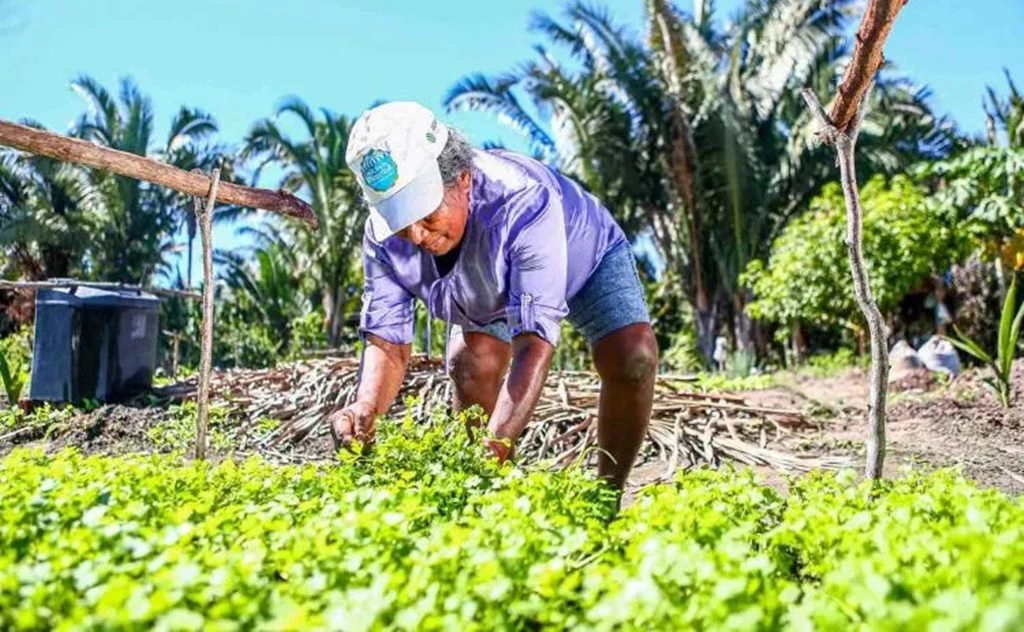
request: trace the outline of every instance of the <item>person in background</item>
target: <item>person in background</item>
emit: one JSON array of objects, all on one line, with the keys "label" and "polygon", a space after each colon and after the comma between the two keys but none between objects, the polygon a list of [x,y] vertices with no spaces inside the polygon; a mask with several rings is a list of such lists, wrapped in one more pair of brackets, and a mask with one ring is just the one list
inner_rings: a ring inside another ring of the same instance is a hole
[{"label": "person in background", "polygon": [[356,402],[332,412],[327,418],[337,446],[373,441],[377,417],[389,409],[404,379],[414,333],[414,300],[422,301],[432,315],[451,324],[445,360],[453,385],[455,410],[478,404],[487,415],[487,443],[499,460],[507,459],[530,419],[549,370],[564,319],[587,338],[601,383],[597,420],[598,474],[622,488],[648,428],[659,352],[635,261],[624,233],[598,199],[559,172],[527,156],[506,150],[477,150],[420,103],[392,101],[364,112],[351,129],[346,158],[371,208],[361,244],[365,277],[359,331],[365,343]]}]

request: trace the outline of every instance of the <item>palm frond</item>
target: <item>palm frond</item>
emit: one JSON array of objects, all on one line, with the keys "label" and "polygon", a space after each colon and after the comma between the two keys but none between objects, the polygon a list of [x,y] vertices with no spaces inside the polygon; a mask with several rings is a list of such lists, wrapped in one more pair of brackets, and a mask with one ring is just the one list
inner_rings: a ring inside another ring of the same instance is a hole
[{"label": "palm frond", "polygon": [[190,143],[197,143],[207,139],[218,132],[218,126],[214,118],[209,114],[198,109],[182,106],[172,120],[166,144],[165,152],[171,153]]},{"label": "palm frond", "polygon": [[481,74],[476,74],[465,77],[456,83],[444,98],[444,104],[448,111],[484,111],[495,115],[499,120],[524,136],[539,149],[546,153],[554,150],[555,144],[549,134],[528,114],[514,94],[513,89],[522,77],[511,75],[499,76],[496,80],[492,80]]}]

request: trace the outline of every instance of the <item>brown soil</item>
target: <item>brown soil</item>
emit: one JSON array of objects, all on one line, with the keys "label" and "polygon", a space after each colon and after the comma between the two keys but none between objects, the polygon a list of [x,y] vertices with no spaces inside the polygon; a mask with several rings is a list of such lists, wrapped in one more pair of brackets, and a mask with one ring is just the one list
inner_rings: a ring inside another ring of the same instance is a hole
[{"label": "brown soil", "polygon": [[113,405],[101,407],[89,414],[75,416],[66,427],[55,433],[53,438],[46,447],[54,451],[69,447],[75,447],[87,454],[119,454],[160,452],[160,447],[150,440],[147,433],[167,417],[166,411],[162,408],[136,407]]},{"label": "brown soil", "polygon": [[[891,386],[887,408],[887,454],[885,472],[892,477],[909,465],[928,468],[957,467],[981,485],[994,487],[1015,495],[1024,493],[1024,401],[1009,409],[1001,407],[996,397],[982,382],[988,370],[969,371],[949,383],[938,380],[903,379]],[[863,371],[850,371],[836,378],[795,380],[792,385],[746,394],[747,400],[775,405],[801,407],[821,420],[819,432],[784,437],[782,446],[795,451],[805,451],[817,454],[847,454],[862,458],[866,429],[867,377]],[[1015,364],[1012,376],[1015,393],[1024,395],[1024,360]]]}]

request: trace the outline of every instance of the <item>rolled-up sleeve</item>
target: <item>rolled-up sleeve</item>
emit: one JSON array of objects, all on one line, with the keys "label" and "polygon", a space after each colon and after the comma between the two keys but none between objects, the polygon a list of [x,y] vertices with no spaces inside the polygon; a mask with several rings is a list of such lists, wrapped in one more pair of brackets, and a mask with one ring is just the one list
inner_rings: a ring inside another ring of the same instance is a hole
[{"label": "rolled-up sleeve", "polygon": [[412,341],[414,333],[414,296],[399,284],[386,250],[372,241],[364,234],[362,249],[364,280],[360,321],[360,333],[363,337],[369,333],[396,344],[407,344]]},{"label": "rolled-up sleeve", "polygon": [[523,190],[511,203],[507,255],[509,292],[506,315],[512,337],[524,333],[535,333],[554,346],[558,344],[561,322],[568,313],[566,297],[568,259],[564,213],[560,201],[545,188]]}]

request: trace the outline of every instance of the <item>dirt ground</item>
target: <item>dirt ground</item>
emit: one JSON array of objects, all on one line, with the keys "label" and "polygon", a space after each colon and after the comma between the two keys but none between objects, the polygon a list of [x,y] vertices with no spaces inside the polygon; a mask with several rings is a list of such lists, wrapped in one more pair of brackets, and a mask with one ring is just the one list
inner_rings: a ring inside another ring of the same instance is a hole
[{"label": "dirt ground", "polygon": [[[926,468],[957,467],[983,487],[992,487],[1013,495],[1024,495],[1024,359],[1014,364],[1012,380],[1018,401],[1014,407],[1004,409],[994,394],[982,382],[988,370],[969,370],[952,381],[912,378],[899,380],[890,387],[887,409],[887,450],[884,471],[887,477],[898,476],[906,467]],[[850,370],[836,377],[818,378],[795,376],[772,388],[741,393],[748,404],[770,407],[799,409],[815,421],[816,430],[785,434],[773,447],[813,455],[848,455],[859,464],[863,462],[868,390],[866,371]],[[665,464],[651,463],[634,469],[628,493],[631,497],[640,488],[666,478]],[[754,467],[761,481],[785,492],[787,474],[767,467]]]},{"label": "dirt ground", "polygon": [[[981,381],[985,371],[969,371],[953,381],[903,384],[890,392],[888,408],[886,476],[897,476],[906,465],[928,468],[956,466],[981,485],[994,487],[1014,495],[1024,494],[1024,359],[1015,365],[1013,375],[1015,391],[1021,399],[1014,408],[1004,409]],[[833,378],[788,377],[780,385],[764,390],[741,393],[749,405],[802,410],[813,423],[811,429],[790,430],[771,443],[773,448],[806,454],[851,456],[858,464],[863,460],[867,382],[864,372],[852,370]],[[33,445],[55,450],[73,445],[87,453],[162,452],[172,450],[172,442],[154,441],[153,429],[173,426],[175,420],[166,407],[141,404],[106,406],[89,413],[81,413],[55,427],[22,428],[0,433],[0,456],[17,446]],[[670,476],[665,462],[655,462],[635,468],[627,492],[629,497],[642,487]],[[763,481],[785,491],[785,474],[765,467],[756,468]],[[307,439],[308,453],[329,455],[332,449],[328,438],[321,436]],[[236,433],[229,437],[235,454],[246,453],[253,444],[252,438]],[[213,458],[221,458],[226,453],[213,449]]]},{"label": "dirt ground", "polygon": [[[995,395],[982,382],[988,370],[971,370],[950,381],[903,379],[890,388],[887,409],[887,449],[885,469],[886,476],[896,476],[907,466],[926,467],[961,467],[965,475],[985,486],[994,487],[1015,495],[1024,494],[1024,399],[1008,410],[1000,405]],[[821,379],[796,379],[786,386],[746,394],[748,400],[766,405],[800,407],[820,420],[819,431],[786,436],[780,445],[789,450],[819,454],[847,454],[863,460],[866,429],[867,377],[864,372],[853,370],[835,378]],[[1024,398],[1024,360],[1015,364],[1012,376],[1015,394]]]}]

